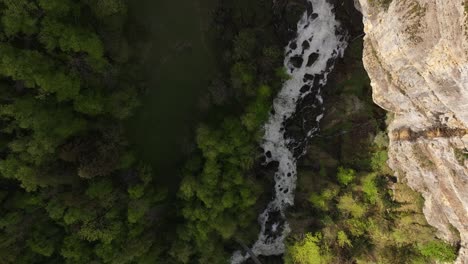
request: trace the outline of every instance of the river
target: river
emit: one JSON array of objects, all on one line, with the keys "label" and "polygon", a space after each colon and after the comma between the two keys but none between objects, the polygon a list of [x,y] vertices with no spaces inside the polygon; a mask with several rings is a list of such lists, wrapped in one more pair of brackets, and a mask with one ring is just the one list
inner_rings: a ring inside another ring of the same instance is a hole
[{"label": "river", "polygon": [[[328,75],[332,70],[336,59],[343,56],[347,44],[346,39],[346,34],[342,33],[340,24],[335,18],[332,5],[325,0],[307,0],[309,5],[307,12],[303,15],[297,26],[297,37],[289,43],[285,50],[285,56],[284,65],[291,76],[290,80],[286,81],[274,102],[273,106],[274,110],[265,126],[265,133],[262,146],[265,151],[266,163],[276,161],[279,165],[274,177],[275,183],[274,197],[259,217],[259,222],[261,226],[261,231],[257,240],[252,247],[252,252],[256,255],[270,256],[283,254],[285,250],[284,241],[290,231],[285,214],[287,208],[294,205],[294,192],[296,187],[297,173],[296,163],[298,158],[305,153],[301,151],[297,153],[296,149],[305,149],[301,145],[308,141],[303,139],[299,140],[287,136],[287,131],[285,127],[286,122],[293,117],[299,102],[305,97],[316,96],[307,107],[317,108],[316,125],[306,135],[311,138],[319,129],[319,124],[324,112],[321,90],[326,84]],[[236,251],[231,258],[231,264],[242,263],[250,257],[246,252]]]}]

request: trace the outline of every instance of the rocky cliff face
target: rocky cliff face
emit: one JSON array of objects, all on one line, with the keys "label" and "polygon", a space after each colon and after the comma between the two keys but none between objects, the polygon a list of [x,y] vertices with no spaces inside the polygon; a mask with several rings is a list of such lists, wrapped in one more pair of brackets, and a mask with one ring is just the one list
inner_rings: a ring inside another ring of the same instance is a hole
[{"label": "rocky cliff face", "polygon": [[365,40],[364,63],[372,82],[374,101],[383,108],[390,112],[393,117],[388,127],[390,136],[389,164],[400,180],[406,182],[409,186],[422,194],[425,199],[424,212],[429,223],[438,229],[440,237],[454,243],[461,243],[460,253],[457,263],[468,263],[468,134],[468,0],[356,0],[356,5],[364,14]]}]

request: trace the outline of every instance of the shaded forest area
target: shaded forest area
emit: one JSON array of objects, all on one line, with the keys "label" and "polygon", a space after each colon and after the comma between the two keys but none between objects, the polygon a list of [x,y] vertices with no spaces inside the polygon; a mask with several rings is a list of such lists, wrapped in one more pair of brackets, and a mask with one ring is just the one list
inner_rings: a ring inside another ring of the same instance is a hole
[{"label": "shaded forest area", "polygon": [[[232,251],[239,247],[233,237],[238,236],[247,243],[257,234],[248,227],[255,227],[257,195],[263,190],[253,170],[260,152],[257,147],[262,125],[268,116],[272,98],[286,76],[282,69],[282,53],[290,27],[283,19],[285,5],[272,6],[269,1],[219,1],[219,7],[212,13],[221,74],[208,93],[210,101],[205,120],[193,136],[194,146],[187,164],[181,172],[181,185],[176,200],[160,180],[161,176],[153,173],[150,165],[138,159],[138,152],[128,140],[125,124],[139,106],[149,88],[141,75],[143,62],[138,55],[138,45],[130,40],[145,30],[134,30],[127,4],[124,0],[19,0],[1,0],[0,5],[1,21],[0,44],[1,140],[0,172],[1,176],[0,255],[3,263],[224,263]],[[294,25],[302,11],[294,5],[296,17],[290,19]]]}]

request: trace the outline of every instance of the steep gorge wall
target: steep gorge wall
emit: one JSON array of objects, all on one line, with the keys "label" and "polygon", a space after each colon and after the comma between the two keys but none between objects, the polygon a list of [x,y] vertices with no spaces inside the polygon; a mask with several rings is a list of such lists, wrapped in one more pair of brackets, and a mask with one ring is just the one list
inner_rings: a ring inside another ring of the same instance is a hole
[{"label": "steep gorge wall", "polygon": [[422,194],[425,199],[424,212],[429,223],[438,229],[440,237],[449,241],[461,243],[460,255],[456,263],[468,263],[468,136],[466,132],[468,128],[468,0],[356,0],[356,5],[364,14],[365,35],[364,63],[371,79],[374,101],[393,116],[388,128],[390,136],[389,164],[400,180]]}]

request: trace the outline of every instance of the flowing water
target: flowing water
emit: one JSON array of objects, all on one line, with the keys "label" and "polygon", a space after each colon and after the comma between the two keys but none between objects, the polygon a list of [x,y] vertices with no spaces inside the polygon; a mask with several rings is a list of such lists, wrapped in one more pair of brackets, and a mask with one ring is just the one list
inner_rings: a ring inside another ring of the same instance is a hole
[{"label": "flowing water", "polygon": [[[311,138],[319,128],[319,123],[323,115],[324,109],[322,103],[321,90],[326,84],[328,75],[334,66],[334,62],[338,57],[342,57],[347,44],[345,35],[342,31],[333,11],[333,6],[325,0],[308,0],[309,8],[297,25],[297,38],[291,41],[286,49],[285,66],[291,75],[291,79],[286,81],[273,104],[274,110],[265,126],[265,131],[263,147],[267,163],[274,161],[280,163],[274,177],[275,181],[275,195],[259,218],[261,229],[258,239],[252,247],[252,252],[256,255],[270,256],[283,254],[285,249],[284,241],[290,230],[285,215],[286,209],[294,204],[294,193],[296,186],[297,173],[296,161],[304,152],[297,152],[296,148],[305,149],[303,145],[307,140],[300,140],[291,138],[286,135],[285,123],[294,116],[298,103],[305,97],[315,96],[312,104],[307,106],[317,108],[316,125],[306,135]],[[250,257],[247,253],[238,251],[231,258],[231,264],[241,263]]]}]

